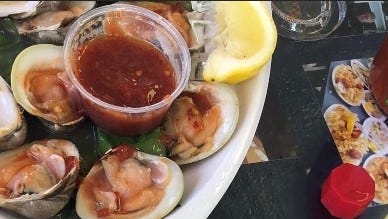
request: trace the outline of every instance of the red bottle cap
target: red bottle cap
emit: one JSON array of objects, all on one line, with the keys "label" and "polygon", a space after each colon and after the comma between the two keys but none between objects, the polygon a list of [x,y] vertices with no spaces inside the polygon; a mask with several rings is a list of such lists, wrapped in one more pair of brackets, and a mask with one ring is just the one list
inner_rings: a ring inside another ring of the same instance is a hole
[{"label": "red bottle cap", "polygon": [[354,218],[361,214],[373,200],[375,193],[375,182],[364,168],[350,164],[344,163],[333,170],[323,184],[321,192],[321,202],[328,210],[332,215],[339,218],[348,219]]}]

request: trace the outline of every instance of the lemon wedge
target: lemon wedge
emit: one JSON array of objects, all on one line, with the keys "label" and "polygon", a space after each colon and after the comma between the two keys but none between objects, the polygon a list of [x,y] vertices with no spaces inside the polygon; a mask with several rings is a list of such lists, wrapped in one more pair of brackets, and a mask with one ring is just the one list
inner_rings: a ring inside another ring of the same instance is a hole
[{"label": "lemon wedge", "polygon": [[348,113],[347,115],[346,124],[346,128],[348,132],[352,132],[356,123],[357,119],[357,116],[356,115],[352,113]]},{"label": "lemon wedge", "polygon": [[257,74],[262,66],[269,60],[275,49],[277,38],[277,33],[275,25],[271,15],[267,7],[264,2],[250,1],[235,2],[216,2],[215,8],[216,10],[216,20],[218,27],[218,34],[213,40],[215,48],[210,54],[207,62],[204,68],[203,76],[206,81],[228,82],[232,84],[241,82]]},{"label": "lemon wedge", "polygon": [[378,149],[375,143],[369,140],[368,141],[368,147],[372,152],[376,153],[378,150]]}]

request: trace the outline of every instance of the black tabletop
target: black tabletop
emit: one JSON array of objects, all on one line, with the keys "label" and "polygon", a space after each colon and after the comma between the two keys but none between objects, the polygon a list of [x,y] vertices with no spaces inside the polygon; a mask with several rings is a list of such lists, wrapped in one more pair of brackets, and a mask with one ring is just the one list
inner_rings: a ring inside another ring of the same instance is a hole
[{"label": "black tabletop", "polygon": [[[270,80],[264,107],[256,133],[262,141],[270,161],[252,164],[242,165],[229,188],[210,216],[210,218],[326,218],[333,218],[320,202],[320,192],[321,184],[333,168],[342,163],[322,115],[321,108],[325,84],[331,61],[373,57],[377,51],[385,36],[385,32],[367,35],[359,35],[331,38],[313,42],[298,42],[286,39],[280,37],[272,60]],[[360,218],[385,218],[388,214],[388,205],[368,208]]]}]

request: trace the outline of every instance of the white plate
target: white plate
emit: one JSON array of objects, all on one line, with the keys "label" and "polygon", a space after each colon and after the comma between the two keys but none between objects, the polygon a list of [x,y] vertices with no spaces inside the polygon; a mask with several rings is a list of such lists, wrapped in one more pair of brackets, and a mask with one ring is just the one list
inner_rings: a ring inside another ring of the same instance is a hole
[{"label": "white plate", "polygon": [[351,112],[347,107],[342,104],[333,104],[329,106],[326,110],[323,115],[325,120],[327,121],[328,113],[338,108],[342,108],[347,111]]},{"label": "white plate", "polygon": [[[382,154],[388,154],[388,128],[386,124],[384,122],[372,117],[368,117],[363,123],[363,128],[364,134],[368,136],[369,139],[375,143],[378,148],[377,152],[375,153]],[[372,125],[374,124],[378,124],[381,128],[381,135],[376,136],[372,131]]]},{"label": "white plate", "polygon": [[368,68],[358,60],[354,59],[350,61],[351,63],[351,67],[354,73],[364,82],[364,86],[368,88],[369,88],[369,72],[370,72],[369,68]]},{"label": "white plate", "polygon": [[[362,127],[359,123],[357,114],[356,114],[348,109],[347,107],[341,104],[332,104],[331,106],[327,108],[323,115],[325,120],[329,128],[330,132],[332,132],[331,128],[329,126],[331,124],[328,124],[328,114],[333,111],[334,111],[338,108],[341,108],[356,115],[357,116],[357,120],[355,126],[361,130],[363,133]],[[356,159],[350,158],[347,154],[346,157],[348,159],[346,162],[349,163],[356,165],[358,165],[361,163],[362,159],[365,155],[365,153],[363,153],[361,157],[358,159]],[[361,134],[359,138],[363,138],[367,139],[367,136],[366,136],[362,133]],[[341,155],[341,159],[345,162],[342,156]],[[339,153],[338,145],[336,145],[338,151]]]},{"label": "white plate", "polygon": [[[373,159],[380,157],[385,157],[387,156],[376,154],[372,154],[374,155],[369,156],[365,161],[363,165],[363,167],[366,171],[366,168]],[[373,201],[380,204],[382,203],[383,205],[382,201],[376,198],[374,198]]]},{"label": "white plate", "polygon": [[239,98],[240,110],[239,120],[236,128],[231,138],[224,147],[210,157],[195,163],[183,166],[183,170],[185,185],[184,194],[181,202],[181,206],[169,214],[166,218],[172,219],[205,218],[209,215],[224,194],[237,172],[248,150],[256,130],[264,104],[269,80],[271,62],[269,61],[262,69],[258,75],[246,81],[235,86],[237,94]]},{"label": "white plate", "polygon": [[[364,110],[367,114],[369,116],[377,119],[381,121],[385,121],[386,119],[386,117],[379,108],[376,101],[373,96],[370,90],[365,90],[365,96],[363,102],[362,100],[362,105]],[[377,117],[373,115],[371,111],[368,109],[366,104],[368,103],[369,101],[375,109],[380,115],[377,116]]]},{"label": "white plate", "polygon": [[[239,118],[237,126],[232,136],[225,146],[212,156],[198,162],[184,166],[183,170],[185,185],[184,194],[179,206],[165,218],[173,219],[204,218],[208,217],[219,201],[229,186],[237,172],[249,148],[253,138],[261,115],[265,100],[270,74],[271,60],[269,60],[256,76],[235,86],[236,92],[239,99]],[[269,9],[270,7],[270,2],[266,2]]]},{"label": "white plate", "polygon": [[[346,99],[342,94],[342,93],[346,91],[342,83],[336,83],[335,81],[335,77],[340,68],[345,66],[350,68],[351,70],[351,66],[342,64],[340,64],[333,69],[332,74],[332,83],[335,90],[339,97],[346,103],[352,106],[360,106],[363,98],[362,98],[357,102],[351,102],[351,101]],[[353,72],[353,70],[352,69],[353,74],[358,78],[357,74]],[[362,93],[364,90],[364,88],[362,88]],[[360,79],[362,83],[362,81],[360,78],[359,81]]]}]

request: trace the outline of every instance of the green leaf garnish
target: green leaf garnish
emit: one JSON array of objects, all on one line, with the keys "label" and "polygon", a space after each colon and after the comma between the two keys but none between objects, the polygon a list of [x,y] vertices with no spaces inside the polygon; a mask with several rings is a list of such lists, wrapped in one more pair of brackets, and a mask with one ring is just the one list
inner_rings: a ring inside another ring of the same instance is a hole
[{"label": "green leaf garnish", "polygon": [[150,154],[161,156],[166,156],[166,149],[165,147],[160,140],[161,134],[162,136],[162,132],[161,128],[157,128],[146,134],[143,134],[137,137],[135,145],[137,149],[143,152]]},{"label": "green leaf garnish", "polygon": [[161,135],[163,134],[161,129],[157,128],[147,133],[134,137],[121,136],[107,133],[101,129],[97,128],[97,133],[98,145],[97,152],[98,156],[102,156],[110,149],[116,146],[124,144],[134,146],[138,150],[150,154],[160,156],[166,156],[166,149],[160,140]]},{"label": "green leaf garnish", "polygon": [[123,144],[127,144],[132,145],[135,143],[135,139],[132,137],[127,137],[110,134],[106,132],[101,129],[97,128],[97,133],[98,145],[97,152],[98,156],[102,156],[104,154],[110,149],[115,146]]}]

